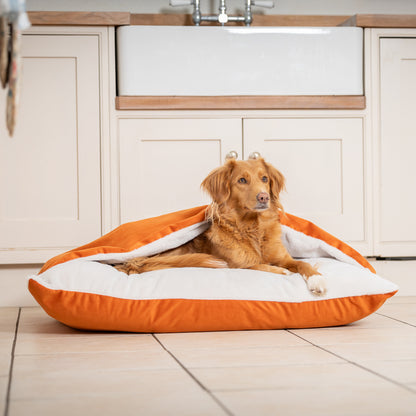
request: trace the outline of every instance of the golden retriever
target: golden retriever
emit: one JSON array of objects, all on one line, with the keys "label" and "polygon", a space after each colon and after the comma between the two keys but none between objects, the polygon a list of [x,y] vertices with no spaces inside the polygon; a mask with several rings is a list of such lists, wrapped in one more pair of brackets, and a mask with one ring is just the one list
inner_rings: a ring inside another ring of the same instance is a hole
[{"label": "golden retriever", "polygon": [[302,274],[310,291],[320,296],[326,293],[325,281],[316,268],[305,262],[292,258],[281,241],[281,228],[279,217],[283,209],[278,197],[284,187],[285,179],[279,171],[262,158],[244,161],[228,159],[224,165],[212,171],[201,184],[202,188],[209,193],[213,201],[207,210],[207,217],[211,226],[203,233],[189,242],[175,249],[150,257],[135,258],[123,264],[114,266],[120,271],[130,274],[140,273],[161,269],[183,267],[236,268],[252,269],[279,274],[286,274],[290,272]]}]

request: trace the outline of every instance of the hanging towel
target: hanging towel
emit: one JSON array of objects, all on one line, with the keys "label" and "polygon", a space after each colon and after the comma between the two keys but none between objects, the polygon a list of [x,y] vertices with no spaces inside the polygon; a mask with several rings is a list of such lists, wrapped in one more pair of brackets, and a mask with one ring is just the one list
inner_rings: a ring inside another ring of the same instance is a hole
[{"label": "hanging towel", "polygon": [[21,70],[21,61],[20,52],[21,34],[22,30],[27,29],[30,25],[27,15],[25,11],[26,7],[25,0],[0,0],[0,78],[3,89],[8,85],[6,113],[7,126],[10,136],[13,135],[16,122],[16,118],[19,99],[19,86]]}]

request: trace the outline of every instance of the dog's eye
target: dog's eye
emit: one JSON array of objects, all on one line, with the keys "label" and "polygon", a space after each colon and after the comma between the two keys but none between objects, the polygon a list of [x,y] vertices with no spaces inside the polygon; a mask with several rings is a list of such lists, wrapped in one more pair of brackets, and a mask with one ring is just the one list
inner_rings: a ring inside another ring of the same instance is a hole
[{"label": "dog's eye", "polygon": [[267,183],[268,181],[268,180],[267,176],[263,176],[262,178],[262,182]]},{"label": "dog's eye", "polygon": [[239,179],[238,182],[238,183],[245,184],[247,183],[247,180],[243,177]]}]

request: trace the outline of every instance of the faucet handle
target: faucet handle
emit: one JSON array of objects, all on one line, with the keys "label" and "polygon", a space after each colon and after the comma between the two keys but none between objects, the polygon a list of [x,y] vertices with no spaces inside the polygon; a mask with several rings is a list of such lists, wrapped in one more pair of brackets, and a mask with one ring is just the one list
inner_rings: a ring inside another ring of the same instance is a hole
[{"label": "faucet handle", "polygon": [[274,1],[270,0],[256,0],[252,1],[252,3],[253,6],[268,8],[273,8],[274,6]]},{"label": "faucet handle", "polygon": [[194,4],[194,0],[170,0],[169,2],[170,6],[174,7],[185,6],[189,6]]}]

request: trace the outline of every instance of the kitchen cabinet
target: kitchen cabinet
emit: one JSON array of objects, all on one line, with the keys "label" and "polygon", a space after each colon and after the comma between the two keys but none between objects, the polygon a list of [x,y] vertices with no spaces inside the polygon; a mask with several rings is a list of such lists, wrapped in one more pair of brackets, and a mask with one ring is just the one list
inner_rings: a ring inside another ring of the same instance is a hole
[{"label": "kitchen cabinet", "polygon": [[200,118],[174,118],[170,119],[126,117],[119,118],[119,151],[120,189],[119,193],[120,223],[126,222],[209,203],[210,198],[199,190],[200,183],[212,169],[222,164],[227,153],[233,149],[240,157],[248,158],[250,152],[257,151],[285,174],[287,181],[287,191],[282,196],[284,207],[288,212],[312,220],[323,228],[354,245],[358,249],[368,250],[365,229],[365,220],[363,119],[359,117],[353,118],[313,118],[309,112],[309,117],[305,115],[292,118],[247,118],[243,117],[206,119]]},{"label": "kitchen cabinet", "polygon": [[245,155],[256,149],[286,176],[286,191],[282,195],[283,205],[286,211],[310,220],[339,238],[347,241],[358,249],[367,251],[365,229],[365,195],[363,118],[330,118],[297,117],[293,118],[259,119],[244,119],[244,143]]},{"label": "kitchen cabinet", "polygon": [[[22,77],[20,105],[14,137],[9,137],[5,128],[4,117],[0,118],[0,252],[0,263],[39,263],[58,253],[97,238],[101,233],[101,163],[100,146],[101,134],[100,107],[100,91],[101,41],[107,29],[47,28],[35,27],[24,33],[22,43]],[[5,115],[5,94],[3,91],[0,98],[0,114]]]},{"label": "kitchen cabinet", "polygon": [[384,257],[416,257],[416,198],[413,191],[416,184],[416,169],[414,158],[416,151],[416,121],[415,117],[416,97],[415,75],[416,71],[416,29],[370,29],[368,42],[371,53],[371,94],[372,108],[374,176],[374,255]]},{"label": "kitchen cabinet", "polygon": [[378,179],[379,232],[376,244],[376,253],[382,256],[416,256],[416,196],[414,191],[416,187],[416,121],[415,117],[416,99],[416,36],[412,38],[380,38],[380,134],[378,140]]},{"label": "kitchen cabinet", "polygon": [[209,203],[210,198],[200,190],[200,184],[210,171],[222,164],[227,153],[232,150],[236,151],[241,155],[242,143],[241,138],[242,134],[241,119],[154,119],[120,118],[119,123],[119,166],[120,182],[119,201],[120,223],[145,218]]}]

